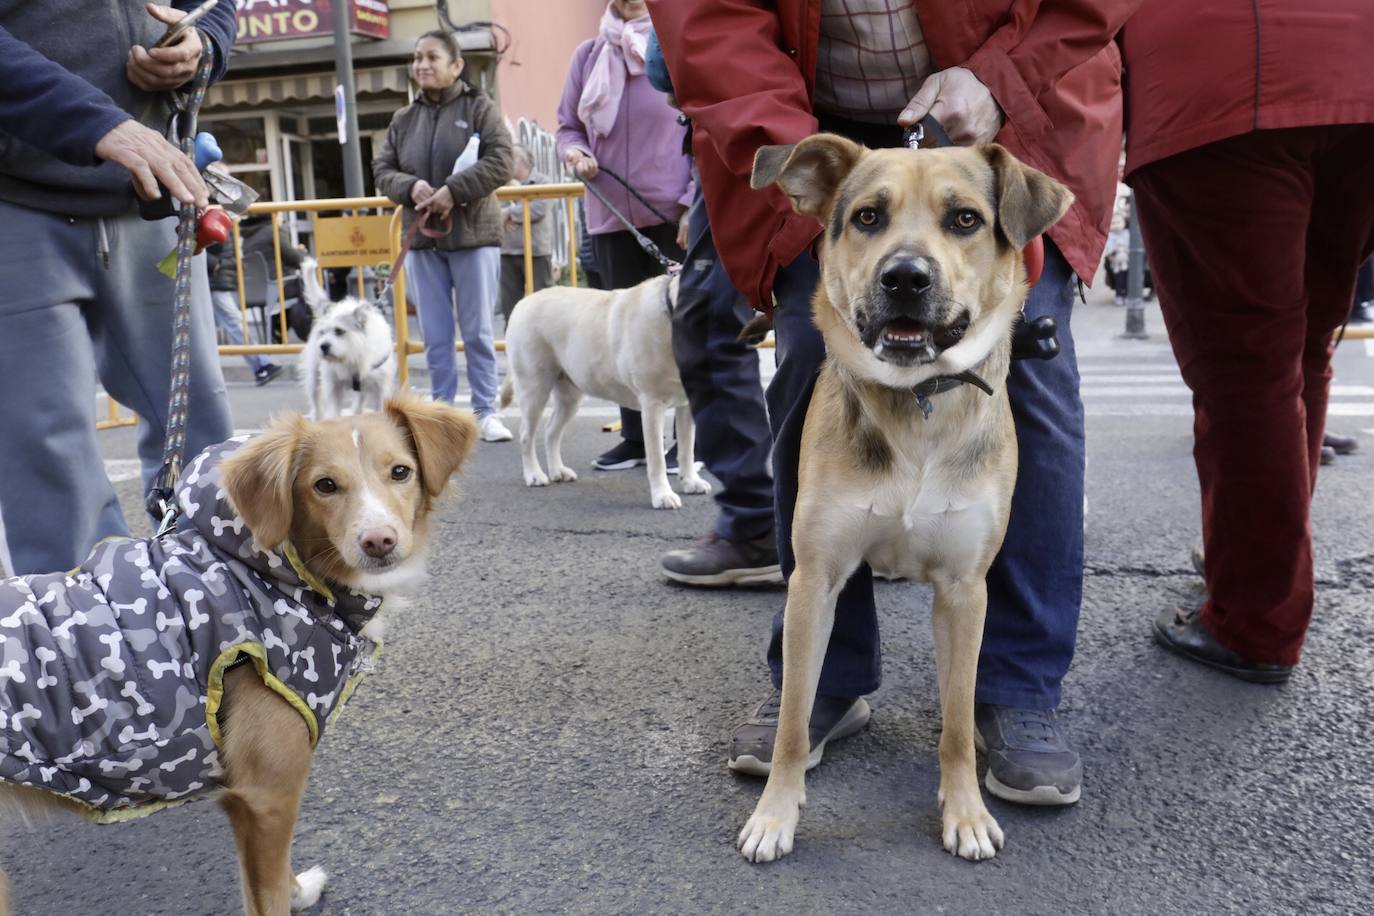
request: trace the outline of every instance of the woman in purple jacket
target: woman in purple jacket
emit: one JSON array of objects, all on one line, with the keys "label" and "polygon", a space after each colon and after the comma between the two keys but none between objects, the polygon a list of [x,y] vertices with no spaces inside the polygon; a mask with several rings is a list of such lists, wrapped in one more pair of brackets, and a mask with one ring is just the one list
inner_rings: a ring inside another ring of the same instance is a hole
[{"label": "woman in purple jacket", "polygon": [[[558,111],[558,149],[573,172],[601,193],[668,257],[681,260],[686,243],[687,211],[694,193],[689,160],[683,149],[685,130],[664,94],[651,87],[644,71],[645,50],[652,27],[643,0],[610,0],[596,37],[583,42],[574,53]],[[586,222],[601,279],[610,290],[631,287],[664,271],[657,261],[642,250],[626,226],[590,193],[585,202]],[[646,463],[639,412],[622,408],[622,442],[592,463],[599,470],[627,469]],[[654,208],[647,207],[605,171],[610,170],[634,187]],[[669,471],[675,471],[676,461],[669,454]]]}]

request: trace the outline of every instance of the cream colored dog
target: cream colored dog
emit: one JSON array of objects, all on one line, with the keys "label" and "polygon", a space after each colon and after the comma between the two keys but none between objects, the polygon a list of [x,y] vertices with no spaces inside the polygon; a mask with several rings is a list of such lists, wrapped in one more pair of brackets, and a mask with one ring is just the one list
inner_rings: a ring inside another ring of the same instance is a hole
[{"label": "cream colored dog", "polygon": [[820,277],[812,312],[829,353],[804,422],[793,532],[795,561],[785,611],[781,710],[771,772],[758,806],[737,839],[742,854],[754,862],[770,861],[792,851],[809,753],[808,725],[839,591],[861,562],[934,585],[934,640],[943,722],[939,751],[943,846],[965,859],[991,858],[1003,842],[1003,833],[983,803],[975,769],[974,687],[986,606],[985,576],[1005,533],[1017,465],[1017,445],[1005,385],[1010,358],[1012,324],[1028,292],[1021,248],[1061,218],[1073,199],[1066,187],[1016,160],[1002,147],[870,151],[838,136],[822,134],[792,146],[762,148],[755,158],[753,184],[760,188],[777,182],[798,211],[821,220]]},{"label": "cream colored dog", "polygon": [[[578,478],[562,461],[561,437],[585,393],[641,411],[652,506],[659,509],[680,509],[682,501],[669,485],[663,448],[665,413],[674,408],[682,493],[709,494],[712,486],[698,475],[694,458],[694,423],[671,347],[671,311],[678,292],[678,277],[659,276],[626,290],[605,291],[565,287],[547,288],[522,299],[514,308],[505,336],[510,370],[502,388],[500,404],[503,408],[518,399],[522,414],[521,440],[524,480],[531,488]],[[549,474],[539,466],[534,437],[551,393],[555,407],[544,437]]]}]

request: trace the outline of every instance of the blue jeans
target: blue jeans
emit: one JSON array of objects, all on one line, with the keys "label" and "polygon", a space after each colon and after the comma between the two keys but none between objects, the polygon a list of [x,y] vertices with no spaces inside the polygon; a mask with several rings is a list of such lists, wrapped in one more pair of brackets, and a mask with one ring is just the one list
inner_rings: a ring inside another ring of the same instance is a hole
[{"label": "blue jeans", "polygon": [[[1061,352],[1055,359],[1014,361],[1007,383],[1018,438],[1020,461],[1006,538],[988,574],[988,608],[977,682],[976,701],[1028,708],[1055,708],[1060,702],[1060,684],[1073,658],[1082,590],[1085,435],[1075,351],[1070,326],[1074,274],[1055,245],[1046,238],[1044,273],[1025,303],[1028,319],[1048,314],[1058,323]],[[779,272],[775,285],[778,370],[766,393],[775,434],[774,471],[780,558],[785,576],[792,572],[791,518],[796,499],[798,457],[804,419],[824,355],[824,342],[811,321],[809,303],[818,278],[818,264],[808,253]],[[862,564],[841,591],[818,689],[821,695],[852,697],[874,692],[881,682],[881,651],[870,569]],[[775,686],[781,686],[783,611],[774,617],[768,660]]]},{"label": "blue jeans", "polygon": [[772,533],[774,522],[773,489],[767,462],[772,442],[761,384],[757,351],[739,342],[738,335],[753,312],[730,280],[716,252],[699,184],[690,217],[689,244],[672,321],[672,347],[696,424],[696,455],[722,484],[715,498],[720,511],[714,528],[718,536],[729,541],[756,540]]},{"label": "blue jeans", "polygon": [[434,400],[452,403],[457,393],[456,350],[454,308],[455,293],[457,304],[457,330],[462,336],[473,411],[479,419],[495,412],[499,380],[493,337],[492,320],[499,287],[500,249],[496,245],[453,251],[419,250],[407,255],[407,268],[414,287],[413,298],[417,305]]},{"label": "blue jeans", "polygon": [[[233,291],[212,290],[211,295],[216,325],[223,332],[230,345],[241,345],[245,342],[238,297]],[[243,358],[255,375],[271,363],[259,355],[245,354]],[[248,325],[250,338],[257,336],[252,333],[254,327]]]}]

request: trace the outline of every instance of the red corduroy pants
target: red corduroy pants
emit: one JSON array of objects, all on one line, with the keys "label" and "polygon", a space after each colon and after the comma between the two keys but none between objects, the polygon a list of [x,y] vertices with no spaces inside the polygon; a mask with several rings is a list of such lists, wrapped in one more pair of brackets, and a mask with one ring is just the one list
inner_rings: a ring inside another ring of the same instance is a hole
[{"label": "red corduroy pants", "polygon": [[1314,591],[1310,507],[1317,476],[1330,382],[1334,332],[1349,315],[1358,267],[1374,250],[1374,125],[1340,125],[1251,132],[1151,163],[1131,174],[1145,245],[1171,343],[1194,402],[1195,461],[1200,484],[1208,598],[1201,620],[1219,641],[1250,661],[1296,664],[1313,609]]}]

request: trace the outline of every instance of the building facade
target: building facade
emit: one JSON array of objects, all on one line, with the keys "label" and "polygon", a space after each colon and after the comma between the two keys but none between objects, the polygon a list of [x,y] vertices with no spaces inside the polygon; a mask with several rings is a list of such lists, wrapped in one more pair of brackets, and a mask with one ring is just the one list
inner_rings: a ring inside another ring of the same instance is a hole
[{"label": "building facade", "polygon": [[[412,101],[415,91],[408,68],[416,38],[428,30],[445,27],[441,12],[446,10],[466,59],[464,79],[494,96],[513,126],[523,118],[550,130],[572,52],[580,41],[594,34],[606,3],[600,0],[350,0],[349,24],[366,192],[374,193],[369,163],[395,111]],[[202,125],[218,137],[229,169],[270,201],[343,197],[343,163],[335,113],[334,33],[330,0],[238,0],[239,32],[228,76],[208,93],[201,115]],[[293,228],[294,235],[309,234],[307,225]]]}]

